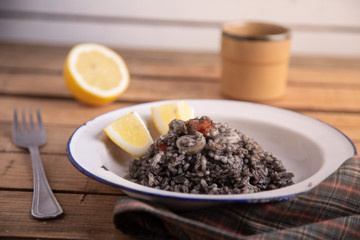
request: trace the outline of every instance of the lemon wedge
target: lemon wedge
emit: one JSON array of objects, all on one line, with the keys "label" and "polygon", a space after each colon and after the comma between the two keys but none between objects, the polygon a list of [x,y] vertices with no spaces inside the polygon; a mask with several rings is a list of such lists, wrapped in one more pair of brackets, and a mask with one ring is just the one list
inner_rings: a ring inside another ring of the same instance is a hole
[{"label": "lemon wedge", "polygon": [[175,102],[162,104],[151,108],[152,118],[155,125],[160,134],[163,135],[167,133],[169,129],[169,124],[172,120],[177,119],[183,120],[185,121],[194,118],[194,110],[187,102],[183,101],[178,101],[180,102]]},{"label": "lemon wedge", "polygon": [[145,154],[150,145],[154,142],[144,122],[138,114],[137,112],[131,112],[124,115],[110,123],[108,126],[103,129],[107,136],[116,144],[124,150],[134,156],[139,157]]},{"label": "lemon wedge", "polygon": [[67,55],[63,73],[66,85],[74,97],[85,104],[97,106],[106,104],[112,102],[122,94],[128,87],[130,78],[127,66],[121,56],[111,49],[99,44],[89,43],[85,43],[74,46]]}]

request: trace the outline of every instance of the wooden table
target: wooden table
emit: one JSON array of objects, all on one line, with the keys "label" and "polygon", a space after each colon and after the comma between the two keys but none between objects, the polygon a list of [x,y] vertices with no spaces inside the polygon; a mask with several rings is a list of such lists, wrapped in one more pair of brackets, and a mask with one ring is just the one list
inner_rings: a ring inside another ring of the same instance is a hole
[{"label": "wooden table", "polygon": [[[0,237],[26,238],[81,239],[131,239],[114,228],[112,221],[112,209],[117,197],[123,193],[119,189],[105,185],[87,177],[76,170],[69,161],[66,155],[66,144],[69,137],[78,126],[97,115],[116,109],[144,102],[157,100],[187,98],[214,99],[225,99],[219,91],[220,62],[219,56],[214,54],[165,52],[132,50],[118,50],[128,64],[131,74],[131,83],[129,88],[114,104],[96,108],[83,105],[74,100],[66,89],[62,77],[62,67],[69,47],[53,47],[0,44],[0,200]],[[321,120],[334,126],[349,136],[360,150],[360,59],[347,59],[293,56],[291,61],[288,90],[285,97],[281,100],[262,102],[265,104],[293,110]],[[30,157],[28,152],[15,146],[11,140],[11,125],[14,106],[40,106],[48,136],[48,142],[41,150],[42,161],[51,186],[65,213],[62,217],[54,220],[36,220],[29,214],[32,196],[32,173]]]}]

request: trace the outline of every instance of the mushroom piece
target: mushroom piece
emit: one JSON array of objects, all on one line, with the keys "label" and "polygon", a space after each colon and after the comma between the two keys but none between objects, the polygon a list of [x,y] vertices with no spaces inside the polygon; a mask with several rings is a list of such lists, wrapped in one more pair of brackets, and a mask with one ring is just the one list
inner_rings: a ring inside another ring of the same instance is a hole
[{"label": "mushroom piece", "polygon": [[240,141],[241,140],[239,135],[237,135],[239,134],[235,132],[231,132],[229,133],[224,136],[220,137],[220,138],[225,140],[229,143],[236,143]]},{"label": "mushroom piece", "polygon": [[184,152],[189,155],[194,154],[199,152],[204,148],[206,144],[206,140],[202,133],[198,132],[195,132],[195,135],[184,135],[178,138],[176,142],[176,145],[180,151]]}]

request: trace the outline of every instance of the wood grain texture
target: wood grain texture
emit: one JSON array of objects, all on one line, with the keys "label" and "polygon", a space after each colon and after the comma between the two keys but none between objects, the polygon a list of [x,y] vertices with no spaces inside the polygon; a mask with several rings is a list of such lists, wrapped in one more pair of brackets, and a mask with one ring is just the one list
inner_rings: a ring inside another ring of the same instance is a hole
[{"label": "wood grain texture", "polygon": [[7,191],[1,190],[0,195],[0,237],[13,238],[29,238],[34,239],[38,238],[49,239],[122,239],[127,240],[132,239],[118,231],[113,227],[111,213],[112,215],[113,205],[118,196],[95,195],[89,194],[78,194],[56,193],[56,197],[61,204],[64,210],[64,215],[58,219],[52,220],[34,220],[30,214],[30,209],[32,194],[31,192],[17,191]]},{"label": "wood grain texture", "polygon": [[[221,67],[219,57],[215,54],[195,54],[174,52],[170,53],[162,53],[151,51],[143,51],[141,55],[139,51],[123,50],[118,50],[124,57],[129,66],[131,77],[129,89],[117,100],[121,102],[142,102],[167,99],[188,98],[202,98],[225,99],[220,90],[220,75]],[[283,99],[266,102],[266,104],[297,110],[309,110],[357,112],[360,110],[360,75],[359,71],[360,63],[359,59],[334,59],[293,57],[290,66],[288,90],[286,95]],[[62,77],[62,68],[65,57],[69,49],[65,47],[47,47],[1,44],[0,51],[4,54],[0,61],[0,92],[5,95],[50,97],[71,100],[71,96],[65,86]]]},{"label": "wood grain texture", "polygon": [[[13,106],[23,106],[27,104],[36,105],[40,107],[42,112],[43,118],[47,131],[49,142],[40,151],[47,153],[65,154],[66,142],[76,128],[90,119],[98,115],[130,105],[132,103],[123,103],[120,101],[105,107],[95,108],[86,107],[70,99],[63,101],[43,99],[19,97],[2,97],[1,106],[3,113],[0,117],[0,126],[3,130],[0,134],[0,151],[7,152],[19,151],[19,149],[10,142],[11,136],[11,130],[12,110]],[[348,112],[342,111],[338,112],[326,111],[318,111],[301,106],[300,112],[308,116],[313,117],[331,125],[342,131],[358,144],[360,143],[360,114],[357,112]],[[60,111],[57,109],[63,109]]]},{"label": "wood grain texture", "polygon": [[[116,49],[124,58],[129,67],[131,75],[131,84],[124,94],[119,97],[115,103],[101,107],[88,107],[74,100],[67,89],[62,78],[62,67],[69,47],[21,45],[1,43],[0,49],[0,237],[8,238],[93,239],[131,239],[114,228],[111,218],[112,208],[118,196],[123,194],[120,189],[100,183],[82,174],[71,164],[66,154],[66,144],[73,131],[87,121],[103,113],[140,103],[168,99],[229,99],[220,92],[221,59],[217,54],[180,52],[167,52],[121,49]],[[349,137],[360,150],[360,58],[333,58],[293,56],[290,63],[289,82],[286,94],[282,99],[262,102],[264,104],[289,109],[320,120],[337,128]],[[50,184],[66,214],[60,219],[49,221],[34,220],[29,213],[32,193],[32,174],[30,158],[27,150],[16,147],[11,140],[11,125],[14,106],[40,106],[48,137],[48,143],[40,149],[41,155]]]},{"label": "wood grain texture", "polygon": [[[293,82],[289,82],[286,94],[284,98],[277,100],[262,102],[267,104],[296,110],[307,109],[327,111],[335,111],[356,112],[360,111],[360,86],[355,80],[351,83],[342,83],[339,78],[336,82],[330,83],[309,82],[308,80]],[[151,78],[142,78],[132,77],[128,90],[118,98],[118,101],[135,102],[141,102],[170,99],[177,99],[181,98],[188,99],[197,98],[226,99],[227,97],[222,95],[219,81],[202,81],[201,79],[173,78]],[[0,79],[1,93],[5,95],[32,96],[51,97],[64,98],[71,101],[71,96],[65,86],[61,76],[25,75],[0,75],[4,76]],[[42,90],[46,87],[46,91]]]},{"label": "wood grain texture", "polygon": [[[58,155],[53,153],[52,154],[44,152],[41,157],[48,180],[54,192],[92,193],[103,194],[114,194],[121,195],[122,193],[119,189],[96,181],[79,172],[70,162],[65,154]],[[32,191],[33,185],[33,181],[31,161],[29,153],[24,151],[25,152],[4,153],[0,154],[0,189],[10,189],[15,190],[15,189]]]}]

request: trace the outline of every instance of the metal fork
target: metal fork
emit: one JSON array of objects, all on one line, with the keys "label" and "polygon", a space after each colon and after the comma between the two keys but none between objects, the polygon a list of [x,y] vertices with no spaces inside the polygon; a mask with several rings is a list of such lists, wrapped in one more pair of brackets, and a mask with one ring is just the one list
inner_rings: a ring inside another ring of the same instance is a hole
[{"label": "metal fork", "polygon": [[32,206],[31,211],[32,216],[38,219],[44,219],[55,218],[63,213],[62,209],[55,197],[47,180],[40,157],[39,151],[39,147],[45,144],[47,140],[46,134],[41,117],[39,108],[36,108],[37,126],[36,125],[33,117],[31,108],[29,108],[29,124],[26,123],[25,111],[22,107],[21,114],[22,122],[21,124],[18,118],[17,110],[15,107],[14,110],[13,131],[12,134],[13,141],[18,147],[28,148],[32,159],[33,175],[33,181],[34,185]]}]

